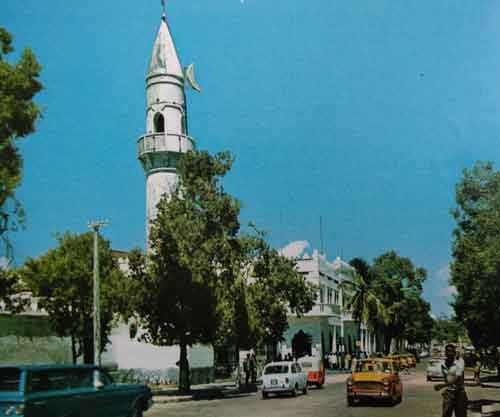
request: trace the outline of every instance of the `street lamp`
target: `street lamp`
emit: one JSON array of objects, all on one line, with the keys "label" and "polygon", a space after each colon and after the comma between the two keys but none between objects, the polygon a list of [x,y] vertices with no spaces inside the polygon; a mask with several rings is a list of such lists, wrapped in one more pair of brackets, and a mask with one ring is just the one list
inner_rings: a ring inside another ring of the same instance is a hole
[{"label": "street lamp", "polygon": [[94,231],[94,246],[93,269],[93,328],[94,350],[94,364],[100,366],[101,364],[101,360],[100,353],[101,349],[100,312],[100,293],[99,270],[98,241],[99,229],[108,224],[108,220],[96,220],[88,222],[88,227]]}]

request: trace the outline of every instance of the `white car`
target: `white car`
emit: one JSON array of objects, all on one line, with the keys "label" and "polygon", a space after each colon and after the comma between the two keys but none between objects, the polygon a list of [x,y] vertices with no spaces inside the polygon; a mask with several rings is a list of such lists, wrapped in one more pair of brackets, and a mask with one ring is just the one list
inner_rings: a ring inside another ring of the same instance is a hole
[{"label": "white car", "polygon": [[430,359],[427,368],[426,373],[427,377],[427,381],[431,381],[434,379],[443,379],[443,375],[441,367],[442,360],[440,359],[432,358],[434,359]]},{"label": "white car", "polygon": [[303,394],[307,394],[307,374],[303,371],[298,363],[294,362],[282,361],[284,362],[274,362],[267,364],[263,370],[262,377],[262,398],[267,399],[270,393],[277,394],[287,393],[296,396],[298,391],[302,391]]}]

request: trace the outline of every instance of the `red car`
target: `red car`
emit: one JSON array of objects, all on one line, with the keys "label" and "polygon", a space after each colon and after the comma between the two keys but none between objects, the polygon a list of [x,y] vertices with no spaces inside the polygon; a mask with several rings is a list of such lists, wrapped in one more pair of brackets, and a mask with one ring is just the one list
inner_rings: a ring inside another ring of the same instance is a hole
[{"label": "red car", "polygon": [[319,388],[323,386],[325,382],[325,369],[323,361],[318,357],[307,356],[299,359],[298,361],[303,369],[308,374],[307,381],[308,385],[314,385]]}]

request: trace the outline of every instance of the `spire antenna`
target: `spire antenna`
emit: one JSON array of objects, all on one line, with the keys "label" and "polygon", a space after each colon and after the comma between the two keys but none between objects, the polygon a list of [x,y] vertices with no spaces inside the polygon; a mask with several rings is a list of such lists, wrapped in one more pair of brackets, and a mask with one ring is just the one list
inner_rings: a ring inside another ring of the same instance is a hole
[{"label": "spire antenna", "polygon": [[165,20],[166,20],[166,4],[165,0],[161,0],[162,10],[162,19]]}]

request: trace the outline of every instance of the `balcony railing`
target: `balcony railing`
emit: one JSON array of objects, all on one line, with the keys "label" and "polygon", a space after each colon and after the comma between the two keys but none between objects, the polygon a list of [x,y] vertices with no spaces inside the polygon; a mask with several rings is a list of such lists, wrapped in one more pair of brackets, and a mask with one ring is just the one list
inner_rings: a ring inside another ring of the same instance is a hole
[{"label": "balcony railing", "polygon": [[139,158],[145,154],[157,152],[169,152],[184,153],[194,149],[194,140],[189,136],[178,134],[156,133],[142,136],[138,141],[137,145]]}]

